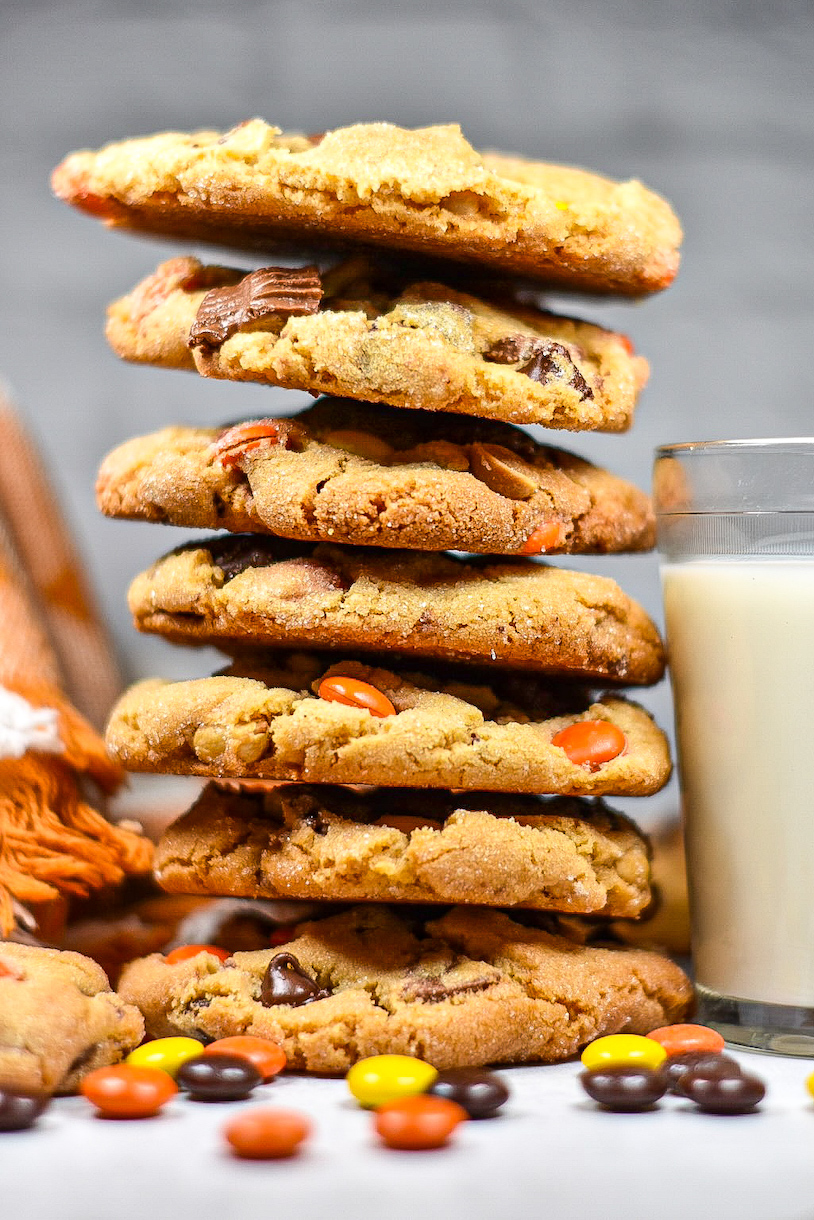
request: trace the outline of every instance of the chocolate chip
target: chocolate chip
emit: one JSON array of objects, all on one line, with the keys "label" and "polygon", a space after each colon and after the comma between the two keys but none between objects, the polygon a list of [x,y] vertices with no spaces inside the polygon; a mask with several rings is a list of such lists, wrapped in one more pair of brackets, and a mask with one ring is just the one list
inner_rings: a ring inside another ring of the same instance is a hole
[{"label": "chocolate chip", "polygon": [[477,1119],[493,1117],[509,1097],[509,1090],[505,1083],[495,1074],[485,1069],[477,1068],[459,1068],[445,1071],[439,1074],[428,1091],[432,1095],[452,1100],[462,1106],[471,1118]]},{"label": "chocolate chip", "polygon": [[230,1101],[245,1098],[262,1080],[261,1073],[247,1058],[234,1055],[214,1053],[200,1055],[184,1062],[177,1072],[176,1078],[179,1088],[187,1090],[193,1099],[207,1101]]},{"label": "chocolate chip", "polygon": [[237,284],[213,289],[206,294],[201,302],[188,339],[188,346],[218,348],[233,334],[250,323],[274,315],[285,317],[312,314],[318,311],[323,292],[318,268],[313,265],[302,268],[266,267],[252,272]]},{"label": "chocolate chip", "polygon": [[4,1088],[0,1088],[0,1132],[8,1132],[22,1130],[30,1127],[49,1104],[49,1097],[44,1094],[28,1094],[11,1090]]},{"label": "chocolate chip", "polygon": [[753,1110],[765,1096],[765,1086],[761,1080],[754,1076],[743,1074],[736,1076],[711,1076],[690,1071],[682,1080],[682,1092],[702,1110],[709,1113],[729,1115],[743,1114]]},{"label": "chocolate chip", "polygon": [[520,334],[507,336],[495,342],[484,352],[483,357],[486,361],[502,364],[519,364],[517,371],[542,384],[563,379],[578,392],[582,400],[594,398],[593,392],[574,363],[567,348],[561,344]]},{"label": "chocolate chip", "polygon": [[578,1079],[590,1097],[604,1108],[618,1112],[635,1112],[651,1108],[666,1092],[667,1082],[660,1072],[645,1068],[615,1066],[582,1073]]},{"label": "chocolate chip", "polygon": [[278,1005],[295,1007],[326,998],[331,994],[329,990],[319,988],[318,984],[305,973],[297,958],[288,953],[281,953],[272,957],[268,964],[261,986],[260,1002],[267,1007]]},{"label": "chocolate chip", "polygon": [[297,554],[297,547],[285,547],[286,540],[264,539],[251,535],[243,537],[236,537],[210,540],[207,544],[213,563],[223,571],[226,583],[249,568],[261,568],[270,566],[291,554]]}]

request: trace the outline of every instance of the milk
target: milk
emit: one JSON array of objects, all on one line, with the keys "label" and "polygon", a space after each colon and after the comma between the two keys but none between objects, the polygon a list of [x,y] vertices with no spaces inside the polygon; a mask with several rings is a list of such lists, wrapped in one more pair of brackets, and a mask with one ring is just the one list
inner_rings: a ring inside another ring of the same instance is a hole
[{"label": "milk", "polygon": [[693,923],[693,948],[697,982],[715,993],[747,1000],[814,1007],[814,559],[699,559],[662,565],[662,580],[676,712],[680,773],[683,791]]}]

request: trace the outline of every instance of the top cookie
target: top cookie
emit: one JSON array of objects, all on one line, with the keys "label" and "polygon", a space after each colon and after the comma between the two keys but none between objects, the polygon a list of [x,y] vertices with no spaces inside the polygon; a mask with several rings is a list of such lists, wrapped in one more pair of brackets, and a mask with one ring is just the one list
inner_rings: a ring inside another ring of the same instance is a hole
[{"label": "top cookie", "polygon": [[126,360],[197,371],[206,376],[336,394],[403,407],[452,412],[557,428],[621,431],[630,425],[638,392],[649,374],[646,360],[633,354],[629,339],[586,322],[542,312],[508,296],[497,302],[435,282],[419,281],[416,267],[395,267],[390,260],[356,256],[320,275],[316,267],[264,267],[252,272],[203,265],[193,257],[171,259],[108,310],[107,337],[115,352]]},{"label": "top cookie", "polygon": [[471,262],[572,289],[640,295],[667,287],[677,271],[681,228],[668,203],[635,180],[621,183],[581,170],[473,150],[456,124],[409,130],[386,123],[357,124],[318,136],[287,135],[257,118],[226,132],[165,133],[111,144],[97,152],[83,151],[68,156],[55,170],[51,181],[56,195],[113,226],[243,248],[272,249],[277,242],[367,243]]}]

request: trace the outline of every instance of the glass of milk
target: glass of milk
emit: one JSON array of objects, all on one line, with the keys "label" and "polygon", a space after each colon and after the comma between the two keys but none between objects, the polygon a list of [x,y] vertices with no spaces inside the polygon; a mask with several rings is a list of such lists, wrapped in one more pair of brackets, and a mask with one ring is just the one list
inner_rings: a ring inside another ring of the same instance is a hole
[{"label": "glass of milk", "polygon": [[730,1043],[789,1054],[814,1056],[814,438],[686,443],[657,449],[654,482],[665,615],[672,680],[690,890],[694,966],[701,1021],[718,1029]]}]

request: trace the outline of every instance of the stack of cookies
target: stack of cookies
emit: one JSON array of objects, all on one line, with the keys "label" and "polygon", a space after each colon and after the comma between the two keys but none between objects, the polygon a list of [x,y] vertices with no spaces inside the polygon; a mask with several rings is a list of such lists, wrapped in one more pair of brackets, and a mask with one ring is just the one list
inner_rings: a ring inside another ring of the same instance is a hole
[{"label": "stack of cookies", "polygon": [[[593,798],[656,793],[671,772],[667,742],[648,714],[617,690],[658,681],[665,662],[656,627],[613,580],[540,564],[536,555],[644,551],[654,543],[649,498],[618,477],[526,434],[517,425],[625,431],[648,370],[625,336],[535,307],[530,284],[640,296],[668,285],[677,267],[680,228],[668,205],[637,182],[618,183],[578,170],[474,151],[456,126],[409,131],[386,124],[357,125],[320,136],[290,136],[256,119],[227,132],[169,133],[70,156],[53,175],[56,194],[114,226],[264,252],[253,272],[173,258],[110,308],[108,338],[123,359],[327,395],[298,413],[215,429],[181,425],[126,442],[103,462],[97,490],[105,514],[223,532],[180,546],[135,580],[129,600],[138,628],[184,644],[215,644],[233,661],[211,679],[141,682],[124,695],[109,721],[108,748],[129,770],[200,775],[210,780],[191,810],[167,830],[157,852],[158,882],[172,892],[323,901],[343,905],[283,933],[275,947],[221,961],[205,951],[170,966],[157,954],[129,966],[121,993],[142,1008],[150,1035],[259,1033],[283,1044],[292,1067],[338,1073],[366,1054],[417,1053],[439,1067],[565,1058],[603,1032],[643,1032],[681,1017],[691,999],[688,981],[671,961],[641,950],[599,946],[604,920],[637,917],[650,901],[647,842],[632,823]],[[342,261],[322,261],[325,246],[343,246]]]}]

